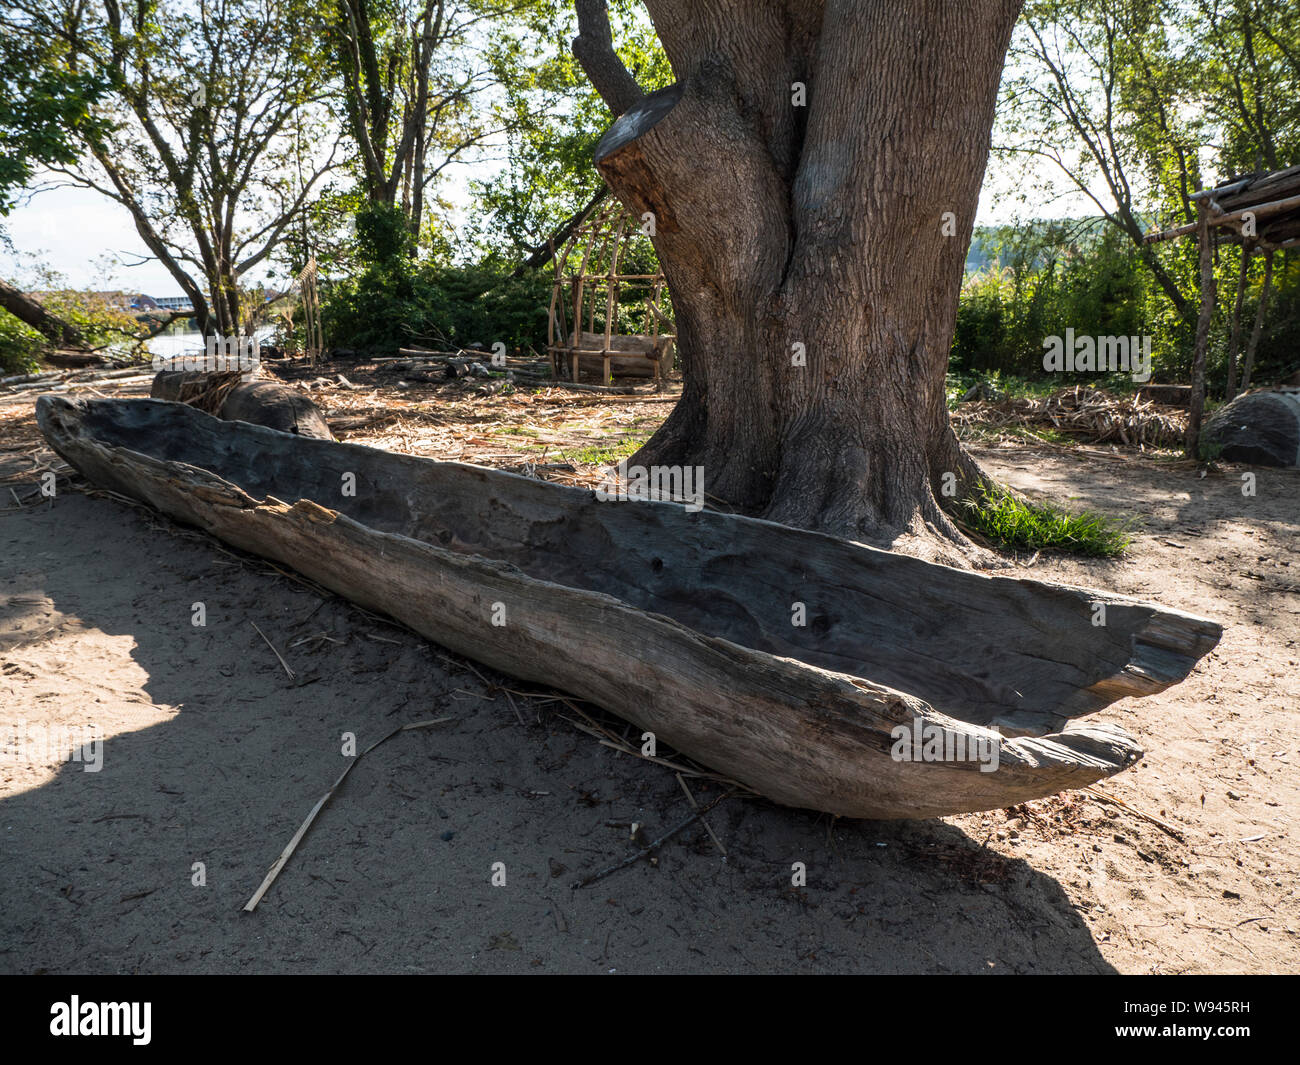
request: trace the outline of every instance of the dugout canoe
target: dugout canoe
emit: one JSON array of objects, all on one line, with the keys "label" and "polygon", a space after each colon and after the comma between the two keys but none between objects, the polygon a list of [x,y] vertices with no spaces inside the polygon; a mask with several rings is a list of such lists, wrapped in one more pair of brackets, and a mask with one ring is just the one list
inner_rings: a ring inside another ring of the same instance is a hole
[{"label": "dugout canoe", "polygon": [[45,395],[36,406],[39,426],[54,449],[90,480],[299,572],[368,609],[387,613],[438,644],[511,675],[557,688],[607,708],[668,745],[779,803],[861,818],[923,818],[999,807],[1090,784],[1134,764],[1143,754],[1133,737],[1112,724],[1078,721],[1121,698],[1154,694],[1183,679],[1222,635],[1214,621],[1109,593],[1032,580],[961,571],[813,532],[662,502],[603,502],[590,490],[560,486],[497,470],[290,435],[158,400],[78,400]]}]

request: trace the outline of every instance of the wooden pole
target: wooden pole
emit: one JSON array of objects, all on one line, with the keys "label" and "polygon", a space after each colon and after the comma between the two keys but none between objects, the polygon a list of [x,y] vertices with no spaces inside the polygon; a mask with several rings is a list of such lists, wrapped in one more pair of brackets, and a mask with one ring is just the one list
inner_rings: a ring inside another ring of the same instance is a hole
[{"label": "wooden pole", "polygon": [[[580,345],[580,336],[583,317],[583,306],[585,278],[595,232],[594,226],[599,222],[593,222],[590,227],[584,226],[580,233],[586,237],[579,273],[575,281],[574,304],[574,332],[569,342],[572,348],[572,381],[577,384],[580,379],[580,363],[576,350]],[[602,210],[600,218],[605,217]]]},{"label": "wooden pole", "polygon": [[1197,326],[1192,376],[1191,406],[1185,444],[1185,454],[1194,459],[1200,455],[1198,447],[1205,397],[1205,367],[1210,328],[1213,316],[1216,292],[1209,224],[1209,208],[1205,201],[1197,201],[1200,275],[1200,309]]},{"label": "wooden pole", "polygon": [[1241,250],[1241,264],[1232,318],[1229,345],[1227,356],[1227,383],[1225,397],[1229,401],[1235,397],[1237,390],[1237,356],[1240,344],[1241,324],[1241,314],[1250,259],[1254,248],[1243,242]]},{"label": "wooden pole", "polygon": [[562,274],[562,265],[556,257],[552,240],[550,249],[551,257],[555,264],[551,299],[548,314],[548,332],[547,351],[553,379],[558,379],[555,339],[556,309],[560,301],[563,283]]},{"label": "wooden pole", "polygon": [[1265,273],[1255,320],[1243,362],[1241,390],[1245,391],[1249,388],[1257,347],[1262,334],[1264,320],[1271,292],[1274,251],[1270,247],[1265,253]]},{"label": "wooden pole", "polygon": [[[1241,208],[1225,213],[1216,211],[1212,219],[1215,226],[1233,222],[1240,222],[1246,214],[1251,214],[1255,219],[1293,210],[1300,206],[1300,194],[1283,199]],[[1196,230],[1201,223],[1199,222],[1186,224],[1166,231],[1146,234],[1143,238],[1143,243],[1150,243],[1186,235]],[[1206,199],[1196,200],[1199,216],[1203,204],[1207,203]]]},{"label": "wooden pole", "polygon": [[607,292],[603,355],[602,385],[609,385],[612,380],[610,369],[610,356],[612,348],[612,338],[614,331],[614,319],[617,312],[618,283],[617,272],[620,256],[624,223],[624,219],[621,215],[612,234],[612,249],[606,282]]}]

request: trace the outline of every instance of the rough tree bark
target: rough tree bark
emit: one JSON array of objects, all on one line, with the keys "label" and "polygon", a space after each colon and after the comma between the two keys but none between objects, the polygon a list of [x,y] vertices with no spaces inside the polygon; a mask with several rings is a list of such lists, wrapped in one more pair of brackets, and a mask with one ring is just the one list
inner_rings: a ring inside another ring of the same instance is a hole
[{"label": "rough tree bark", "polygon": [[890,4],[832,0],[645,0],[677,80],[670,88],[643,96],[613,53],[603,0],[578,0],[579,29],[573,51],[617,119],[596,149],[596,166],[635,215],[654,214],[655,244],[673,297],[684,376],[684,396],[664,425],[633,459],[639,464],[703,465],[708,493],[746,512],[791,524],[929,554],[972,556],[971,546],[943,512],[938,499],[978,493],[984,474],[952,436],[943,387],[962,274],[987,157],[999,79],[1020,0],[898,0]]}]

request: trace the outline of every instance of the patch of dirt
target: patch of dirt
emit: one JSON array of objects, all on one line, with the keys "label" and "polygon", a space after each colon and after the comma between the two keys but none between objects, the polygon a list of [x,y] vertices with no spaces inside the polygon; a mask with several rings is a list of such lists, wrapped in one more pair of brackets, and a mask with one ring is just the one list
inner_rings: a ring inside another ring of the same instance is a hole
[{"label": "patch of dirt", "polygon": [[[617,863],[688,816],[692,807],[673,771],[603,746],[573,707],[471,663],[216,541],[72,482],[32,431],[30,395],[0,406],[0,585],[0,970],[11,972],[1293,972],[1300,969],[1297,855],[1300,623],[1300,474],[1290,471],[1198,467],[1120,451],[1016,445],[978,451],[987,469],[1029,495],[1134,518],[1136,545],[1120,562],[1037,557],[1023,574],[1130,594],[1219,619],[1225,638],[1186,682],[1147,700],[1126,700],[1101,713],[1142,739],[1146,760],[1097,789],[1065,794],[1004,810],[924,822],[850,822],[731,796],[698,822],[646,858],[579,890],[572,883]],[[671,404],[568,394],[484,395],[434,383],[428,393],[342,387],[336,380],[313,393],[330,418],[367,418],[341,437],[437,457],[481,462],[582,481],[600,467],[590,459],[650,433]],[[361,750],[400,724],[443,716],[452,722],[397,736],[359,762],[253,915],[240,911],[282,848],[343,767],[347,733]],[[595,725],[636,746],[631,726],[583,706]],[[699,806],[715,800],[726,785],[699,776],[686,779]],[[62,474],[53,501],[36,490],[40,470]],[[793,863],[807,865],[807,885],[792,885]],[[93,772],[94,736],[103,737],[101,770]],[[1255,495],[1241,494],[1245,472],[1255,473]],[[504,863],[505,886],[493,886],[494,863]]]}]

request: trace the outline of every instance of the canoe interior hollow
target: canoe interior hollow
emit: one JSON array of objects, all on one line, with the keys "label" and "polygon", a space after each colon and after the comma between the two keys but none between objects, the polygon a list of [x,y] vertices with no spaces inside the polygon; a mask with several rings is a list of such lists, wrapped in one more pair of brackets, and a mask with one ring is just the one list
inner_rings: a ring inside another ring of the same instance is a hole
[{"label": "canoe interior hollow", "polygon": [[[1217,641],[1220,629],[1212,622],[1119,597],[1044,582],[961,571],[804,530],[667,503],[599,501],[590,490],[564,487],[497,470],[401,455],[360,446],[292,436],[240,422],[224,422],[179,404],[144,401],[79,403],[80,431],[103,444],[206,470],[257,499],[310,500],[380,532],[403,535],[449,550],[507,562],[533,578],[614,596],[630,606],[672,618],[702,633],[901,690],[956,718],[1031,734],[1055,731],[1064,720],[1130,694],[1144,694],[1179,680]],[[1095,624],[1097,596],[1105,596],[1105,625]]]}]

